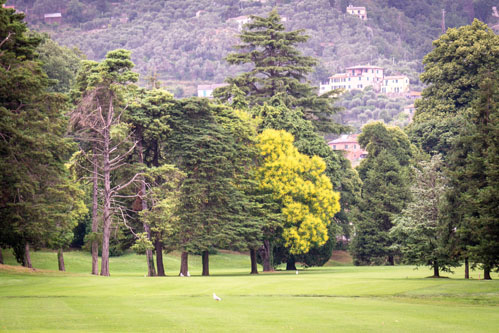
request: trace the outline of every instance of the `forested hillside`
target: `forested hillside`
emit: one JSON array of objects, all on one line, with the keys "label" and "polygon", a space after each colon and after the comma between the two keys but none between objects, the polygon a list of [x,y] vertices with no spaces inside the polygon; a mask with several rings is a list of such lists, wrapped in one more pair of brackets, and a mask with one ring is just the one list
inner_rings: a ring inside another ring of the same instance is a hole
[{"label": "forested hillside", "polygon": [[[311,37],[300,49],[305,54],[319,59],[320,64],[310,78],[314,85],[348,66],[369,63],[384,66],[387,70],[386,75],[398,73],[409,75],[413,84],[417,83],[422,57],[431,50],[431,44],[442,32],[442,9],[446,10],[446,27],[454,27],[470,23],[475,16],[485,22],[494,20],[490,10],[494,0],[437,0],[403,1],[381,0],[319,0],[315,1],[297,0],[266,1],[210,0],[159,1],[155,0],[119,0],[107,1],[85,0],[9,0],[6,5],[13,5],[27,13],[27,21],[35,30],[48,32],[56,41],[65,46],[78,47],[91,60],[101,60],[109,50],[124,48],[132,51],[132,59],[143,78],[154,76],[165,83],[178,97],[195,94],[195,85],[202,83],[219,83],[239,72],[241,68],[229,65],[223,60],[237,42],[238,24],[229,18],[252,14],[261,15],[269,12],[273,6],[277,6],[280,15],[286,18],[286,26],[288,30],[305,29]],[[364,21],[346,13],[345,9],[350,3],[356,6],[366,6],[368,20]],[[43,18],[46,13],[62,12],[62,24],[45,24]]]}]

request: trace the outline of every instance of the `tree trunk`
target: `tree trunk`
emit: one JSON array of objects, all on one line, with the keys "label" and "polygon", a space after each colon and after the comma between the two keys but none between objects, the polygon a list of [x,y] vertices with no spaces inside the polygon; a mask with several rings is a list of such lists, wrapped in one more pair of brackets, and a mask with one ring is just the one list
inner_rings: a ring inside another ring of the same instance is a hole
[{"label": "tree trunk", "polygon": [[465,258],[465,279],[469,279],[469,265],[468,258]]},{"label": "tree trunk", "polygon": [[389,255],[388,258],[388,262],[387,264],[391,266],[395,265],[394,264],[394,257],[393,255]]},{"label": "tree trunk", "polygon": [[[148,276],[155,276],[156,274],[154,263],[154,259],[152,249],[146,250],[146,255],[148,267]],[[147,201],[145,200],[146,190],[146,186],[144,177],[142,175],[140,194],[141,206],[141,210],[144,211],[148,209],[147,205]],[[143,164],[144,162],[143,153],[142,140],[139,140],[137,146],[138,151],[139,155],[139,163]],[[144,229],[147,234],[148,241],[151,241],[151,233],[150,226],[144,222],[143,225]]]},{"label": "tree trunk", "polygon": [[209,251],[206,250],[202,252],[202,276],[209,276]]},{"label": "tree trunk", "polygon": [[4,264],[3,256],[2,252],[2,248],[0,246],[0,264]]},{"label": "tree trunk", "polygon": [[286,270],[297,270],[295,263],[295,257],[292,255],[290,255],[287,261],[286,268]]},{"label": "tree trunk", "polygon": [[181,257],[180,275],[187,276],[188,270],[188,253],[186,252],[182,252]]},{"label": "tree trunk", "polygon": [[104,189],[103,221],[102,255],[101,262],[101,269],[100,276],[110,276],[109,267],[109,246],[111,222],[111,201],[112,197],[110,176],[111,171],[110,160],[110,143],[111,145],[110,129],[113,117],[113,104],[112,106],[113,99],[110,97],[110,104],[105,125],[103,139],[104,143],[102,152],[103,158],[103,167]]},{"label": "tree trunk", "polygon": [[439,274],[439,270],[438,261],[436,260],[434,260],[433,263],[434,276],[432,277],[440,277]]},{"label": "tree trunk", "polygon": [[57,255],[58,259],[58,265],[59,271],[65,271],[65,266],[63,254],[63,250],[61,247],[58,251]]},{"label": "tree trunk", "polygon": [[23,266],[28,268],[32,268],[32,264],[30,254],[30,249],[29,244],[27,241],[25,244],[25,248],[24,259]]},{"label": "tree trunk", "polygon": [[163,245],[161,241],[157,240],[156,239],[155,245],[156,255],[157,275],[160,276],[166,276],[164,268],[163,259]]},{"label": "tree trunk", "polygon": [[[98,157],[95,146],[93,152],[93,191],[92,214],[92,223],[91,230],[95,235],[98,231]],[[91,244],[92,262],[92,275],[98,275],[98,257],[99,245],[97,239],[94,238]]]},{"label": "tree trunk", "polygon": [[492,280],[490,273],[491,270],[490,267],[486,266],[484,268],[484,280]]},{"label": "tree trunk", "polygon": [[251,273],[249,274],[258,274],[257,262],[256,257],[256,250],[254,249],[250,249],[251,268]]},{"label": "tree trunk", "polygon": [[263,245],[260,249],[260,254],[262,258],[263,264],[263,271],[265,272],[272,271],[271,258],[271,250],[270,241],[268,240],[264,240],[264,244]]}]

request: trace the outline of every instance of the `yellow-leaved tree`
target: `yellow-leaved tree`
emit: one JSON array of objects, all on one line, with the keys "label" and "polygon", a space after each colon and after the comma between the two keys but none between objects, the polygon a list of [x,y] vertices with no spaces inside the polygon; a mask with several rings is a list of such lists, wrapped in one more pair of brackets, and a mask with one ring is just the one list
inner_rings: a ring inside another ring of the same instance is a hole
[{"label": "yellow-leaved tree", "polygon": [[257,145],[262,157],[262,162],[257,171],[257,179],[261,190],[272,194],[273,199],[281,205],[281,212],[284,218],[282,236],[291,254],[300,254],[307,253],[312,246],[322,246],[328,239],[328,229],[333,217],[340,209],[339,201],[340,197],[339,193],[334,191],[330,180],[324,173],[326,166],[324,161],[318,156],[310,157],[300,153],[293,144],[294,138],[291,134],[283,130],[266,129],[257,137]]}]

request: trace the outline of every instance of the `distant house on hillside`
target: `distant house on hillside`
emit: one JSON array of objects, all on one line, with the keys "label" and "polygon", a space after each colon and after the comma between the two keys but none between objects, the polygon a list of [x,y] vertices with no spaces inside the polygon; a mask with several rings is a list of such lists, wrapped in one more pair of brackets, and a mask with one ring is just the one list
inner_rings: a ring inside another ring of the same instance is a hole
[{"label": "distant house on hillside", "polygon": [[250,22],[251,20],[251,18],[249,16],[245,15],[243,16],[241,16],[230,18],[226,21],[228,22],[237,24],[238,28],[238,30],[242,30],[243,25]]},{"label": "distant house on hillside", "polygon": [[420,98],[421,98],[422,93],[417,91],[409,91],[406,95],[406,97],[414,100]]},{"label": "distant house on hillside", "polygon": [[47,24],[61,24],[62,22],[62,14],[60,13],[47,13],[49,14],[44,14],[44,22]]},{"label": "distant house on hillside", "polygon": [[412,104],[404,107],[404,112],[408,115],[409,119],[409,122],[411,122],[414,116],[415,110],[415,106],[416,105]]},{"label": "distant house on hillside", "polygon": [[213,91],[218,88],[219,88],[229,85],[225,83],[223,83],[221,84],[202,85],[198,85],[197,90],[197,96],[200,97],[212,98]]},{"label": "distant house on hillside", "polygon": [[7,5],[3,4],[2,7],[6,9],[12,9],[16,10],[15,6],[13,5]]},{"label": "distant house on hillside", "polygon": [[409,92],[409,79],[407,76],[403,75],[398,75],[396,76],[388,76],[384,77],[383,81],[383,85],[381,89],[381,92],[389,94],[397,94]]},{"label": "distant house on hillside", "polygon": [[358,133],[353,135],[342,135],[338,138],[334,140],[327,142],[331,149],[338,151],[344,151],[344,155],[351,163],[353,167],[357,166],[363,158],[367,157],[367,151],[361,148],[357,141]]},{"label": "distant house on hillside", "polygon": [[329,82],[320,84],[320,94],[336,89],[343,89],[348,91],[356,89],[361,90],[369,86],[373,86],[374,90],[379,91],[383,83],[384,74],[384,70],[382,67],[367,65],[362,65],[358,66],[354,66],[346,68],[346,73],[342,73],[331,76]]},{"label": "distant house on hillside", "polygon": [[354,15],[359,17],[359,18],[363,20],[367,20],[367,12],[365,7],[354,7],[354,6],[350,4],[346,9],[347,13],[351,14],[349,15]]}]

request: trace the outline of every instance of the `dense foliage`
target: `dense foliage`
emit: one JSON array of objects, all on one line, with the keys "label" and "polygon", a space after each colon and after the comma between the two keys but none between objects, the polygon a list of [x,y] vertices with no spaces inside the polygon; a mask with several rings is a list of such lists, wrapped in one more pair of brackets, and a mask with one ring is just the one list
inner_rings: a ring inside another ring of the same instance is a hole
[{"label": "dense foliage", "polygon": [[1,8],[0,13],[0,179],[1,186],[0,216],[0,247],[12,247],[19,262],[30,267],[29,246],[50,246],[61,250],[71,242],[71,230],[75,225],[78,217],[87,211],[82,201],[83,194],[78,183],[71,178],[65,163],[75,147],[70,140],[64,137],[67,125],[67,120],[64,115],[67,108],[65,95],[48,92],[49,80],[36,56],[36,48],[41,40],[36,36],[28,35],[22,14],[15,14],[14,11]]}]

